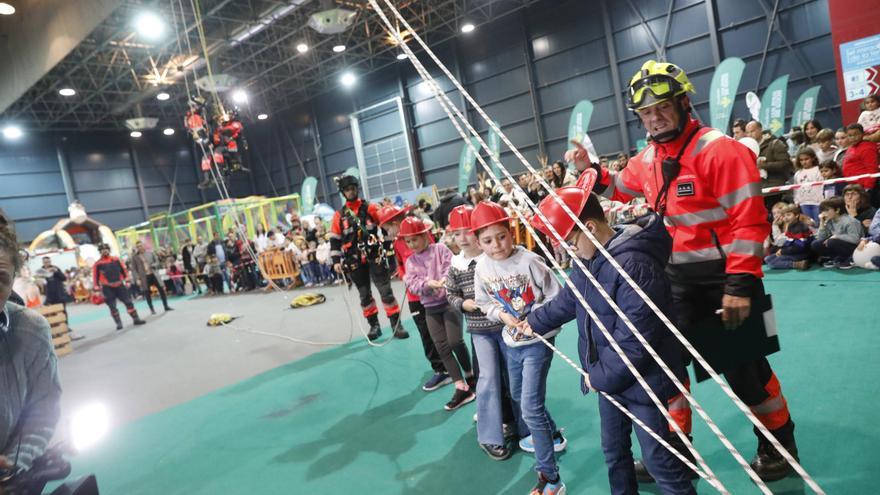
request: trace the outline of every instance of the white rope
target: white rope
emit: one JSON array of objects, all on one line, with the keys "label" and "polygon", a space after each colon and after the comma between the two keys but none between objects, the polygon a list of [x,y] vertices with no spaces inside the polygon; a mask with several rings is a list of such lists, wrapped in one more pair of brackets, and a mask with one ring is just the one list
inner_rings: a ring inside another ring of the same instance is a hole
[{"label": "white rope", "polygon": [[[568,276],[555,260],[551,252],[535,233],[528,221],[523,218],[523,224],[533,235],[538,244],[548,257],[576,298],[587,311],[631,372],[664,416],[675,432],[700,464],[705,473],[697,469],[693,470],[722,493],[729,493],[717,478],[693,446],[678,424],[670,415],[665,405],[656,395],[622,350],[574,285]],[[405,44],[401,42],[401,46],[410,58],[422,77],[432,89],[451,121],[477,158],[493,179],[498,182],[497,177],[464,133],[447,104],[454,108],[458,117],[477,138],[485,149],[489,149],[486,144],[466,121],[461,113],[448,99],[424,67]],[[535,206],[530,200],[526,199],[557,238],[561,238],[552,225]],[[579,258],[566,244],[563,239],[561,243],[586,274],[590,275],[580,262]],[[690,466],[693,466],[675,449],[670,448],[670,452]],[[506,168],[496,161],[500,170],[513,180]],[[381,9],[377,11],[388,24]],[[659,360],[660,367],[665,367],[663,361]],[[668,371],[674,378],[674,372]],[[390,33],[395,33],[391,28]]]},{"label": "white rope", "polygon": [[764,194],[782,192],[807,187],[813,187],[821,185],[831,184],[843,182],[856,182],[860,179],[872,178],[876,178],[880,177],[880,173],[871,173],[854,176],[836,178],[819,181],[815,181],[802,183],[771,187],[763,188],[761,192]]},{"label": "white rope", "polygon": [[[385,0],[386,4],[400,21],[412,34],[428,55],[443,72],[489,126],[502,140],[527,169],[534,174],[539,182],[560,205],[609,262],[679,340],[741,411],[788,462],[810,487],[815,493],[825,493],[790,453],[742,401],[668,318],[621,267],[605,248],[565,204],[554,190],[532,166],[438,58],[389,0]],[[751,467],[708,417],[703,415],[699,406],[686,390],[679,388],[685,397],[707,423],[741,466],[765,494],[771,493]],[[396,32],[377,4],[376,0],[369,0],[374,9],[386,22],[390,33],[396,37],[415,65],[418,61]],[[639,340],[644,340],[619,308],[611,301],[611,306],[633,332]],[[601,286],[594,280],[576,257],[572,257],[604,297],[610,299]],[[490,153],[491,157],[520,191],[522,190],[500,162]],[[463,123],[468,127],[485,149],[490,149],[464,118]],[[548,226],[556,237],[555,229],[547,222]],[[681,384],[674,377],[673,381],[677,387]],[[652,354],[650,347],[646,345],[646,349]]]}]

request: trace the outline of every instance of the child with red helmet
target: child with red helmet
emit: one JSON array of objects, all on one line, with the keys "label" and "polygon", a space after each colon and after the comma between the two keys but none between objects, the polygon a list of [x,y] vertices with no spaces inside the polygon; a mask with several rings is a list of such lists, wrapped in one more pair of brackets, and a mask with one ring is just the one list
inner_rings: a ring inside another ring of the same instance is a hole
[{"label": "child with red helmet", "polygon": [[462,339],[461,315],[448,304],[445,286],[445,281],[453,254],[443,243],[430,243],[429,236],[430,227],[416,217],[407,217],[402,221],[397,235],[404,238],[407,245],[413,252],[407,260],[404,281],[411,292],[418,295],[425,310],[429,332],[446,369],[455,384],[454,396],[443,407],[448,411],[454,410],[475,399],[473,376],[468,350]]},{"label": "child with red helmet", "polygon": [[452,306],[464,313],[475,356],[474,372],[477,377],[476,389],[477,415],[477,437],[480,447],[492,460],[504,460],[510,457],[511,449],[505,444],[504,424],[512,422],[514,416],[510,402],[509,388],[506,376],[506,348],[501,335],[503,324],[490,320],[476,305],[474,293],[474,274],[477,263],[483,256],[476,237],[471,230],[470,218],[473,208],[467,205],[459,205],[452,209],[448,216],[447,231],[461,251],[452,258],[446,279],[447,299]]},{"label": "child with red helmet", "polygon": [[[560,286],[553,273],[539,256],[514,243],[508,215],[499,204],[483,201],[475,207],[470,219],[472,231],[476,234],[484,255],[477,264],[475,270],[475,302],[491,321],[503,323],[502,337],[507,349],[507,366],[514,411],[518,418],[519,445],[522,450],[535,453],[538,482],[529,495],[560,495],[565,493],[565,486],[560,477],[554,453],[564,449],[568,443],[556,426],[545,406],[546,381],[553,355],[552,351],[535,337],[525,337],[517,331],[517,326],[531,312],[550,301],[560,293]],[[544,334],[550,342],[558,331],[558,327]]]}]

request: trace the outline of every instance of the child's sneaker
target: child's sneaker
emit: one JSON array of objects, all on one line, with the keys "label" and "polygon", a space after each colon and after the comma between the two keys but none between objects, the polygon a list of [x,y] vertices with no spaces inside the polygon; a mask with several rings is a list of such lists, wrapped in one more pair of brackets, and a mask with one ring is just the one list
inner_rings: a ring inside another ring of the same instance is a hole
[{"label": "child's sneaker", "polygon": [[[562,430],[558,430],[553,434],[554,446],[554,452],[561,452],[567,448],[567,439],[562,435]],[[519,445],[520,449],[526,452],[533,453],[535,452],[535,450],[531,435],[527,436],[519,441]]]},{"label": "child's sneaker", "polygon": [[837,269],[846,270],[853,268],[853,266],[852,262],[848,261],[843,261],[837,262],[835,266]]},{"label": "child's sneaker", "polygon": [[448,411],[453,411],[466,404],[473,401],[475,398],[475,394],[470,390],[466,390],[456,389],[454,394],[452,398],[445,404],[444,409]]},{"label": "child's sneaker", "polygon": [[538,475],[538,481],[534,488],[530,491],[529,495],[564,495],[566,492],[566,485],[562,482],[561,477],[557,477],[556,481],[552,483],[546,478],[544,474],[540,473]]},{"label": "child's sneaker", "polygon": [[425,391],[432,391],[436,390],[441,387],[452,383],[452,380],[447,373],[435,373],[421,388]]},{"label": "child's sneaker", "polygon": [[825,262],[821,265],[825,268],[835,268],[837,263],[836,262],[832,260],[829,260]]}]

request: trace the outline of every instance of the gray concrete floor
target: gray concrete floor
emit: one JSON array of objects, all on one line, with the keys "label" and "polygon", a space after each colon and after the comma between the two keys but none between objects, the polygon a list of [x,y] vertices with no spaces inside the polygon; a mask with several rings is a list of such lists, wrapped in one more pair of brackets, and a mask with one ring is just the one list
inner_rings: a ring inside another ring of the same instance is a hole
[{"label": "gray concrete floor", "polygon": [[[306,308],[288,309],[290,298],[308,291],[301,289],[281,293],[259,291],[221,296],[171,300],[172,313],[162,313],[161,302],[155,301],[158,315],[150,317],[149,310],[138,305],[140,315],[149,323],[135,328],[123,311],[124,330],[116,332],[106,306],[73,305],[68,308],[72,319],[94,320],[75,325],[74,331],[85,338],[74,343],[74,352],[59,359],[59,371],[63,388],[62,417],[55,438],[65,438],[69,418],[78,408],[93,402],[103,403],[110,412],[111,428],[124,424],[317,352],[329,347],[298,343],[275,337],[247,333],[242,330],[262,331],[315,342],[345,342],[362,338],[366,325],[360,313],[358,295],[354,286],[350,291],[344,286],[307,289],[327,296],[326,303]],[[206,323],[210,314],[219,312],[240,316],[229,327],[208,327]],[[392,284],[402,308],[406,308],[402,283]],[[407,344],[420,345],[416,335]],[[387,326],[387,318],[380,316],[383,326]],[[404,309],[404,319],[409,317],[408,310]]]}]

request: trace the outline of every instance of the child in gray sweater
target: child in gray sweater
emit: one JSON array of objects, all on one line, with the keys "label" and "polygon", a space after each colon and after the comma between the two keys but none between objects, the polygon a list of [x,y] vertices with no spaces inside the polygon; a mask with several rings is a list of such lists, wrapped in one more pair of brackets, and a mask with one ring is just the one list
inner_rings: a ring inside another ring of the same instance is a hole
[{"label": "child in gray sweater", "polygon": [[821,259],[826,258],[822,266],[829,268],[848,269],[852,267],[851,257],[863,233],[863,228],[860,222],[847,214],[843,197],[834,197],[822,201],[819,206],[820,214],[820,222],[815,241],[811,245],[811,249]]}]

